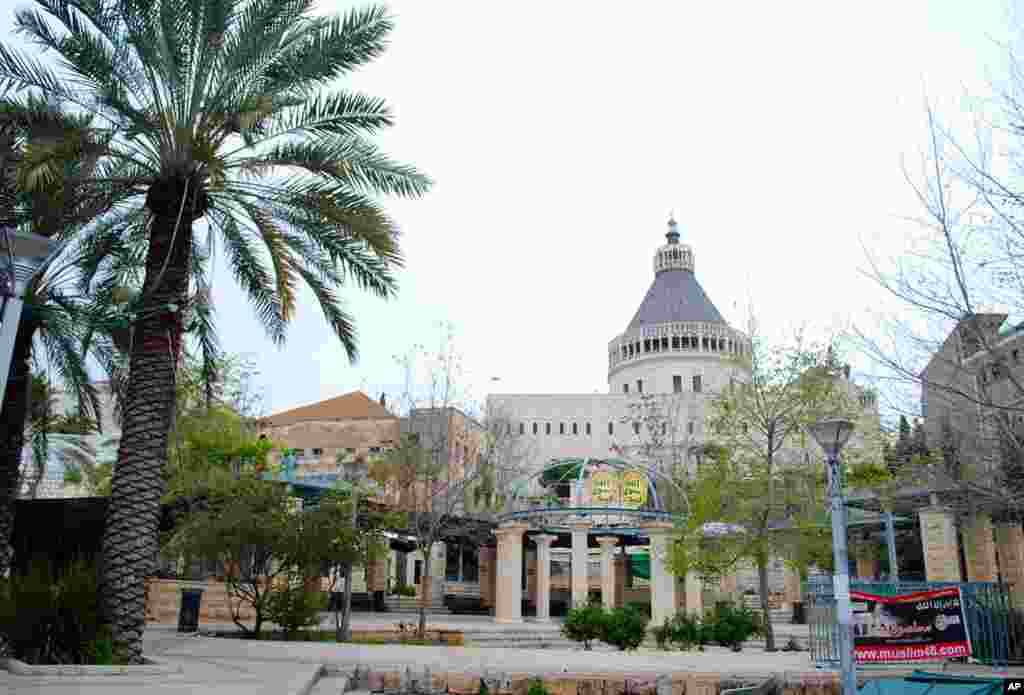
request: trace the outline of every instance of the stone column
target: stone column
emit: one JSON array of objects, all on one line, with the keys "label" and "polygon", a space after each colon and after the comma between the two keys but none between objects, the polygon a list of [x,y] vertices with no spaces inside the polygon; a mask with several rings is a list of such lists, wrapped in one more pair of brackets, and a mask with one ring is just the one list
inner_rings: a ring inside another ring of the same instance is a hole
[{"label": "stone column", "polygon": [[1024,535],[1020,522],[996,524],[995,529],[995,536],[998,549],[1002,581],[1010,585],[1010,594],[1012,607],[1018,610],[1024,608]]},{"label": "stone column", "polygon": [[991,519],[988,515],[979,513],[972,516],[963,527],[964,548],[968,581],[996,581],[998,572],[996,557],[996,550]]},{"label": "stone column", "polygon": [[528,545],[524,547],[526,577],[525,586],[525,596],[529,598],[531,597],[535,599],[537,595],[537,564],[538,560],[537,553],[535,548],[530,548]]},{"label": "stone column", "polygon": [[420,560],[421,555],[418,551],[414,551],[406,554],[406,559],[405,574],[406,572],[405,585],[411,587],[415,586],[415,563]]},{"label": "stone column", "polygon": [[615,607],[618,608],[624,607],[625,603],[625,597],[627,570],[627,563],[630,561],[624,547],[623,552],[614,559],[615,587]]},{"label": "stone column", "polygon": [[445,542],[435,542],[431,548],[431,560],[430,577],[423,577],[424,585],[424,593],[431,604],[436,605],[442,604],[443,600],[447,561],[446,546]]},{"label": "stone column", "polygon": [[609,611],[615,607],[615,587],[614,554],[619,538],[612,536],[607,537],[603,536],[596,539],[601,547],[602,593],[602,606]]},{"label": "stone column", "polygon": [[650,589],[651,597],[652,625],[662,625],[665,619],[671,619],[675,611],[676,597],[676,578],[670,573],[666,564],[668,557],[668,545],[672,530],[672,524],[665,522],[655,522],[643,525],[647,533],[650,541]]},{"label": "stone column", "polygon": [[853,545],[854,554],[856,563],[856,576],[861,579],[872,580],[877,576],[879,563],[878,556],[878,546],[869,540],[865,540]]},{"label": "stone column", "polygon": [[588,534],[591,526],[589,522],[583,521],[575,521],[570,523],[572,544],[571,569],[571,599],[573,607],[587,605],[589,592],[589,567]]},{"label": "stone column", "polygon": [[550,589],[551,545],[558,537],[550,534],[542,534],[531,537],[536,545],[536,622],[550,622]]},{"label": "stone column", "polygon": [[702,579],[696,572],[688,571],[685,577],[685,609],[688,615],[703,616],[703,583]]},{"label": "stone column", "polygon": [[496,548],[492,546],[479,547],[479,579],[480,593],[482,604],[493,611],[496,605],[495,599],[496,583]]},{"label": "stone column", "polygon": [[919,512],[927,581],[940,581],[957,582],[961,580],[959,564],[958,542],[953,512],[949,508],[939,507],[929,507]]},{"label": "stone column", "polygon": [[791,606],[794,603],[801,601],[801,588],[800,575],[798,571],[786,564],[784,572],[784,601]]},{"label": "stone column", "polygon": [[740,600],[739,593],[737,572],[738,568],[725,574],[720,577],[720,583],[719,590],[726,600],[737,602]]},{"label": "stone column", "polygon": [[386,591],[387,587],[387,572],[386,570],[387,560],[386,556],[382,554],[381,556],[371,561],[366,569],[366,576],[367,588],[369,592]]},{"label": "stone column", "polygon": [[497,557],[497,573],[495,622],[504,623],[522,623],[522,605],[523,535],[528,525],[512,523],[495,529],[495,534],[498,540]]}]

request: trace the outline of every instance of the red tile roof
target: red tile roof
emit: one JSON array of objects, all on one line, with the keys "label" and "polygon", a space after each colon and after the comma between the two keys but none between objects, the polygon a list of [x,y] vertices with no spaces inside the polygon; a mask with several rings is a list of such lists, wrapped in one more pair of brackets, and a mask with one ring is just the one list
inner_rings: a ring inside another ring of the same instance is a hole
[{"label": "red tile roof", "polygon": [[360,391],[354,391],[333,398],[274,414],[261,420],[262,424],[272,426],[312,420],[375,419],[396,418],[381,405]]}]

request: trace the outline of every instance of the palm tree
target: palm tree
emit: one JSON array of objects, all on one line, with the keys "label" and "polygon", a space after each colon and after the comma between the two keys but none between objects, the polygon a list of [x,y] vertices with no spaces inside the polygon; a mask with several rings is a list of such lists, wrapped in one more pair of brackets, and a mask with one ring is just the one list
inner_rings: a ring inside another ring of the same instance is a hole
[{"label": "palm tree", "polygon": [[390,161],[368,137],[394,122],[386,102],[331,84],[383,53],[393,23],[383,7],[372,6],[333,17],[313,17],[313,0],[98,0],[70,3],[63,0],[36,0],[37,8],[18,11],[15,26],[44,49],[57,53],[66,72],[59,72],[12,48],[0,46],[0,88],[28,89],[96,115],[106,138],[101,175],[92,178],[99,190],[125,185],[144,200],[146,255],[142,293],[130,308],[134,316],[121,444],[115,469],[104,541],[103,576],[106,615],[129,660],[140,661],[144,619],[144,579],[156,559],[159,504],[183,328],[181,308],[189,304],[193,283],[193,247],[204,232],[208,249],[219,242],[238,283],[247,294],[273,342],[281,344],[297,306],[299,281],[308,286],[351,361],[357,357],[355,327],[337,292],[349,281],[384,298],[396,290],[391,268],[401,262],[395,226],[378,203],[381,195],[420,197],[431,182],[414,168]]},{"label": "palm tree", "polygon": [[[61,379],[85,419],[98,420],[98,396],[89,381],[82,344],[83,304],[74,293],[74,279],[80,262],[106,250],[83,247],[70,241],[85,225],[108,206],[94,192],[73,184],[96,165],[96,160],[78,144],[88,142],[88,119],[70,114],[45,101],[31,98],[21,101],[0,99],[0,157],[5,163],[5,175],[0,178],[0,204],[4,224],[63,241],[36,271],[27,284],[25,309],[17,331],[2,409],[6,426],[0,432],[0,576],[10,568],[15,501],[21,486],[21,469],[26,433],[30,431],[36,487],[45,471],[45,461],[52,449],[61,457],[77,460],[89,455],[80,438],[51,434],[52,409],[49,383],[36,381],[33,389],[32,364],[45,362]],[[56,147],[62,150],[60,162],[45,156]]]}]

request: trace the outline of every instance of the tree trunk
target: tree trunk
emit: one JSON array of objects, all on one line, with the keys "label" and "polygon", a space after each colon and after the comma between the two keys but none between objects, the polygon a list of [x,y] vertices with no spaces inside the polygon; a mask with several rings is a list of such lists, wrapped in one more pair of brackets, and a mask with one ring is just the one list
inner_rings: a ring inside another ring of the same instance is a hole
[{"label": "tree trunk", "polygon": [[11,568],[13,557],[12,539],[16,501],[18,497],[26,421],[30,410],[31,384],[30,358],[32,337],[36,327],[22,321],[17,333],[4,395],[2,410],[5,427],[0,435],[0,577],[5,576]]},{"label": "tree trunk", "polygon": [[426,627],[426,612],[431,592],[430,580],[431,574],[431,554],[430,549],[433,544],[428,544],[426,551],[421,551],[424,557],[423,568],[420,579],[421,583],[421,596],[419,614],[419,619],[417,635],[419,639],[425,639]]},{"label": "tree trunk", "polygon": [[766,555],[760,554],[757,558],[757,564],[759,587],[760,600],[763,617],[765,633],[765,650],[771,652],[776,650],[770,612],[769,604],[768,559]]},{"label": "tree trunk", "polygon": [[[164,469],[167,462],[169,436],[175,404],[176,369],[181,345],[181,314],[188,287],[188,267],[193,217],[188,209],[178,223],[183,194],[172,182],[151,188],[146,202],[153,214],[142,297],[146,297],[134,329],[121,439],[114,471],[102,547],[102,576],[105,620],[111,624],[114,641],[132,663],[141,663],[144,616],[144,578],[153,571],[158,549],[158,527],[161,499],[165,488]],[[167,308],[169,304],[177,304],[178,313]]]},{"label": "tree trunk", "polygon": [[354,569],[354,565],[351,561],[346,564],[346,573],[343,584],[343,614],[342,621],[337,627],[337,642],[347,642],[351,641],[351,624],[352,602],[352,574]]}]

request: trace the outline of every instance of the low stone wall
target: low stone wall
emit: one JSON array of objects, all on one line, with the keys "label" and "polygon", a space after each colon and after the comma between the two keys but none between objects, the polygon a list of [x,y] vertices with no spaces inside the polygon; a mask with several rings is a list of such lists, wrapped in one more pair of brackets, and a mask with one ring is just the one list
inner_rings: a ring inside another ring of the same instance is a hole
[{"label": "low stone wall", "polygon": [[444,584],[444,595],[450,595],[472,597],[481,597],[481,591],[480,584],[476,582],[469,582],[447,581]]},{"label": "low stone wall", "polygon": [[[660,674],[652,673],[620,674],[588,673],[584,674],[564,673],[537,676],[530,673],[505,673],[505,687],[490,691],[495,695],[526,695],[531,683],[539,678],[550,695],[658,695],[657,679]],[[664,682],[661,695],[719,695],[725,689],[761,684],[768,676],[735,675],[716,673],[691,672],[670,674],[670,694]],[[783,695],[840,695],[841,689],[836,674],[816,672],[784,672],[774,674]],[[482,674],[455,672],[432,672],[429,677],[434,688],[457,695],[478,695]],[[407,674],[397,670],[378,670],[363,671],[356,679],[355,688],[374,690],[399,688]],[[422,675],[414,670],[410,675],[418,679]],[[489,678],[495,678],[496,674],[490,673]]]},{"label": "low stone wall", "polygon": [[[425,635],[426,640],[435,641],[450,646],[464,646],[464,636],[461,631],[453,630],[427,629]],[[385,641],[391,643],[398,643],[403,634],[396,630],[353,630],[352,633],[354,642],[357,638],[376,641]]]},{"label": "low stone wall", "polygon": [[[200,607],[199,624],[232,622],[225,582],[213,581],[202,582],[152,579],[147,581],[148,587],[146,609],[146,620],[162,623],[177,623],[181,604],[181,589],[200,588],[204,590]],[[240,609],[240,617],[245,620],[250,620],[253,616],[250,606],[243,604]]]}]

